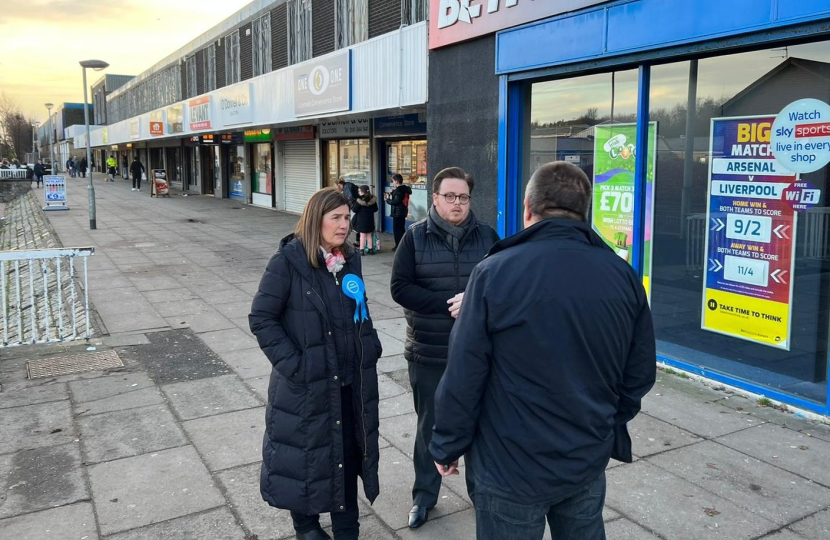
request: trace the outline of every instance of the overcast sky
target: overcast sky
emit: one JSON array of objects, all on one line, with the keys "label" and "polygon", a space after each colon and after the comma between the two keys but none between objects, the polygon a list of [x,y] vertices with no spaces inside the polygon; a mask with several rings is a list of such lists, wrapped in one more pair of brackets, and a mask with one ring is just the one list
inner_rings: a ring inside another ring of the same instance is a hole
[{"label": "overcast sky", "polygon": [[19,105],[23,113],[41,122],[47,119],[44,103],[83,102],[82,70],[77,62],[88,59],[102,59],[111,65],[105,72],[87,71],[89,85],[99,79],[103,73],[137,75],[248,4],[249,0],[0,0],[0,92]]}]

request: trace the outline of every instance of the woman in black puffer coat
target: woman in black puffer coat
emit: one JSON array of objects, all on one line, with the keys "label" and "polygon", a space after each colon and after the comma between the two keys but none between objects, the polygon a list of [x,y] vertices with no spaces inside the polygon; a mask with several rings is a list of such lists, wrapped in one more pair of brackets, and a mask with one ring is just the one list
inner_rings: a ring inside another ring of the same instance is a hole
[{"label": "woman in black puffer coat", "polygon": [[319,513],[331,512],[335,540],[358,539],[357,477],[361,475],[366,496],[372,503],[379,493],[378,468],[378,386],[376,365],[383,349],[370,319],[361,317],[356,301],[344,293],[343,280],[348,276],[361,278],[361,258],[348,244],[349,208],[346,198],[333,187],[319,191],[310,198],[294,234],[284,238],[264,273],[249,316],[250,327],[273,367],[270,379],[260,488],[264,500],[274,507],[290,510],[298,540],[322,540],[330,538],[319,525]]},{"label": "woman in black puffer coat", "polygon": [[377,198],[371,194],[369,187],[364,185],[359,187],[359,195],[352,207],[354,214],[352,223],[354,228],[360,235],[360,242],[359,247],[362,252],[367,253],[375,253],[377,249],[373,244],[373,233],[375,230],[375,215],[378,211]]}]

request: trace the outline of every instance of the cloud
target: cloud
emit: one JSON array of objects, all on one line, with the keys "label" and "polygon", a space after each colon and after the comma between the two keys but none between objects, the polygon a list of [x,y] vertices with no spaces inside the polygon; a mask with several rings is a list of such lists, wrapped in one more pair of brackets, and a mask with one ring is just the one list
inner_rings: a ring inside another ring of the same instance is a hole
[{"label": "cloud", "polygon": [[36,24],[58,24],[81,23],[85,21],[98,20],[110,18],[114,20],[123,19],[131,7],[129,2],[123,0],[118,2],[95,0],[30,0],[30,2],[10,2],[3,7],[2,16],[0,20],[0,26],[28,22]]}]

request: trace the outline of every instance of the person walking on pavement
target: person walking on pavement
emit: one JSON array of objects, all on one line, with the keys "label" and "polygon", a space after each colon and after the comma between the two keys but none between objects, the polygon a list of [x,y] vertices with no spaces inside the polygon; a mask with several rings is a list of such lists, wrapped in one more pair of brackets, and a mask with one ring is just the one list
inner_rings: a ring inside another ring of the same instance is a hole
[{"label": "person walking on pavement", "polygon": [[107,169],[107,179],[104,181],[114,182],[114,178],[117,172],[117,162],[114,156],[111,155],[106,161]]},{"label": "person walking on pavement", "polygon": [[[475,182],[463,169],[452,167],[440,171],[433,180],[433,204],[426,219],[415,224],[405,233],[396,253],[392,269],[391,290],[393,299],[404,308],[407,324],[405,352],[418,422],[414,450],[415,483],[412,490],[413,506],[409,515],[409,527],[417,528],[427,521],[429,510],[436,505],[441,485],[441,477],[436,469],[428,449],[435,417],[434,394],[446,367],[449,336],[462,301],[470,274],[499,238],[492,228],[476,219],[470,210],[471,194]],[[466,477],[468,493],[472,499],[475,495],[472,466],[467,460]]]},{"label": "person walking on pavement", "polygon": [[405,232],[405,224],[408,213],[409,202],[412,191],[410,187],[405,185],[402,175],[397,173],[392,176],[394,189],[389,196],[386,201],[391,207],[390,212],[393,222],[393,231],[395,244],[393,250],[396,250]]},{"label": "person walking on pavement", "polygon": [[[141,179],[145,169],[143,165],[139,160],[138,155],[135,155],[133,161],[131,165],[130,170],[132,177],[132,185],[133,183],[132,191],[140,191]],[[151,192],[152,195],[152,189]]]},{"label": "person walking on pavement", "polygon": [[[354,209],[354,205],[359,196],[358,186],[351,182],[347,182],[344,177],[340,176],[337,182],[336,186],[339,191],[344,194],[349,202],[350,208]],[[359,240],[360,238],[359,233],[355,231],[354,247],[359,247]]]},{"label": "person walking on pavement", "polygon": [[122,178],[126,180],[130,178],[128,160],[125,154],[121,159],[121,174]]},{"label": "person walking on pavement", "polygon": [[352,208],[354,213],[353,222],[354,229],[360,235],[359,250],[365,254],[373,254],[377,251],[373,243],[373,234],[375,230],[375,215],[378,210],[377,198],[371,194],[370,188],[364,185],[359,187],[359,195]]},{"label": "person walking on pavement", "polygon": [[360,257],[348,243],[350,210],[346,197],[333,187],[317,191],[308,201],[294,233],[281,240],[279,251],[271,258],[252,303],[248,324],[272,366],[269,386],[260,488],[263,499],[272,506],[290,510],[298,540],[323,540],[331,538],[320,528],[319,513],[330,512],[335,540],[355,540],[359,536],[357,480],[361,475],[365,495],[371,503],[378,497],[379,428],[377,362],[383,350],[367,309]]},{"label": "person walking on pavement", "polygon": [[436,418],[430,451],[442,476],[458,474],[457,459],[471,450],[476,473],[476,536],[477,540],[543,539],[546,518],[554,540],[605,540],[602,514],[606,488],[604,472],[610,458],[631,462],[631,442],[626,425],[639,411],[642,398],[655,382],[656,352],[654,331],[648,301],[639,276],[587,224],[592,183],[576,165],[555,161],[536,170],[525,191],[523,231],[496,244],[470,277],[466,297],[451,337],[447,369],[435,395]]},{"label": "person walking on pavement", "polygon": [[45,167],[40,159],[38,159],[35,165],[33,170],[36,181],[36,187],[42,187],[43,179],[45,172]]},{"label": "person walking on pavement", "polygon": [[66,170],[70,177],[75,177],[74,166],[74,162],[71,156],[70,156],[68,160],[66,162]]},{"label": "person walking on pavement", "polygon": [[87,166],[87,162],[86,157],[82,157],[79,163],[79,167],[78,169],[82,177],[86,178]]}]

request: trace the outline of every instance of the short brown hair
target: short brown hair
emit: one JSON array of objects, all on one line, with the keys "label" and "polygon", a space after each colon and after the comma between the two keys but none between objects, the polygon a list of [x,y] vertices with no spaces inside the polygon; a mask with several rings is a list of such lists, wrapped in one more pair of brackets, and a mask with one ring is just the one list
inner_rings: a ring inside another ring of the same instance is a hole
[{"label": "short brown hair", "polygon": [[343,177],[339,177],[336,183],[340,185],[345,185],[345,179]]},{"label": "short brown hair", "polygon": [[471,195],[474,187],[474,179],[462,169],[458,167],[450,167],[439,171],[434,178],[432,185],[432,189],[433,193],[439,193],[441,184],[444,179],[458,179],[466,181]]},{"label": "short brown hair", "polygon": [[562,161],[546,163],[535,172],[527,186],[525,196],[531,213],[544,219],[554,217],[562,217],[587,221],[588,211],[591,203],[592,185],[585,173],[575,165]]},{"label": "short brown hair", "polygon": [[[322,244],[322,223],[324,215],[342,206],[349,206],[347,198],[335,188],[331,187],[319,190],[308,200],[300,219],[295,229],[295,236],[300,239],[306,252],[310,265],[314,268],[318,268],[319,248]],[[348,241],[344,245],[345,250],[349,250]]]}]

